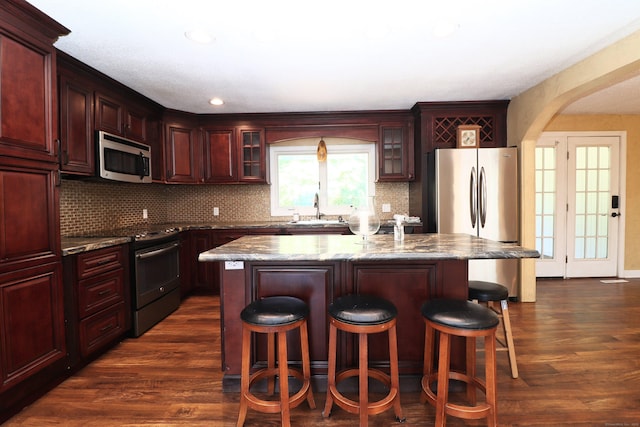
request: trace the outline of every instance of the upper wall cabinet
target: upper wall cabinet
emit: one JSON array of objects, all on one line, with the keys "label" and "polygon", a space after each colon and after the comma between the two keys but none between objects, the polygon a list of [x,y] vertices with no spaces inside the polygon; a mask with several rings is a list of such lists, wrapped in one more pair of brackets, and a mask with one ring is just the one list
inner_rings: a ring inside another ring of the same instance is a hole
[{"label": "upper wall cabinet", "polygon": [[59,68],[59,99],[60,127],[60,167],[63,172],[82,175],[93,175],[95,168],[95,148],[93,142],[93,128],[92,124],[93,110],[93,91],[91,83],[70,74]]},{"label": "upper wall cabinet", "polygon": [[23,2],[13,1],[3,1],[0,7],[0,85],[0,155],[28,158],[33,160],[56,161],[56,150],[57,124],[55,78],[56,67],[53,43],[60,35],[65,35],[70,31],[51,19],[49,25],[39,24],[40,12]]},{"label": "upper wall cabinet", "polygon": [[379,181],[383,182],[404,181],[412,181],[415,177],[413,155],[414,157],[413,131],[411,122],[405,123],[399,122],[397,123],[385,123],[380,126],[380,134],[378,146]]},{"label": "upper wall cabinet", "polygon": [[160,121],[162,107],[134,92],[88,66],[61,52],[58,52],[59,121],[60,125],[60,167],[63,173],[90,176],[95,174],[95,130],[101,130],[147,144],[152,145],[152,171],[155,179],[161,179],[164,166],[162,162],[163,154]]},{"label": "upper wall cabinet", "polygon": [[200,140],[200,133],[197,127],[197,122],[193,116],[185,114],[183,115],[173,115],[169,117],[165,116],[165,146],[166,182],[173,183],[198,183],[203,181],[202,174],[202,150]]},{"label": "upper wall cabinet", "polygon": [[263,129],[258,129],[240,128],[239,133],[240,160],[239,181],[244,182],[249,182],[262,183],[266,182],[266,147]]},{"label": "upper wall cabinet", "polygon": [[237,138],[235,128],[231,127],[224,127],[222,128],[206,128],[202,130],[203,136],[203,160],[204,174],[203,178],[204,182],[211,183],[237,182],[238,177],[237,154]]},{"label": "upper wall cabinet", "polygon": [[186,113],[170,112],[165,115],[165,146],[166,182],[177,183],[208,183],[212,184],[245,182],[258,183],[266,183],[266,148],[263,128],[242,126],[231,121],[225,124],[219,122],[211,123],[202,123],[198,116]]},{"label": "upper wall cabinet", "polygon": [[99,92],[95,93],[95,130],[101,130],[141,142],[146,142],[146,123],[148,112],[145,112],[142,108]]}]

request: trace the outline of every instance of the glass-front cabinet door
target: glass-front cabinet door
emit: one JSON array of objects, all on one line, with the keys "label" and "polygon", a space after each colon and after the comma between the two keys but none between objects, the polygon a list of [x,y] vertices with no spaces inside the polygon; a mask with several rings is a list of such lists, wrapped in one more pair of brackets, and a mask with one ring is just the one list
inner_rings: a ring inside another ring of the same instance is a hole
[{"label": "glass-front cabinet door", "polygon": [[266,182],[266,166],[264,129],[241,129],[239,133],[240,143],[240,151],[239,181],[252,182]]}]

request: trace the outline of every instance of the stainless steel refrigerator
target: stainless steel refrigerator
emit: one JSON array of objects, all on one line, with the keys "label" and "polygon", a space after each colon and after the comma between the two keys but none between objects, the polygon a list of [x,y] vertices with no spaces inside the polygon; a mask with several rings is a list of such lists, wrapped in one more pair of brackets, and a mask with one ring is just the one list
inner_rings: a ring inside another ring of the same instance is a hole
[{"label": "stainless steel refrigerator", "polygon": [[[438,233],[466,233],[493,240],[504,242],[519,242],[518,193],[518,164],[517,147],[507,148],[453,149],[435,149],[432,169],[435,175],[433,179],[435,201],[432,201]],[[518,298],[518,260],[474,260],[469,262],[469,280],[484,280],[497,282],[507,287],[511,298]]]}]

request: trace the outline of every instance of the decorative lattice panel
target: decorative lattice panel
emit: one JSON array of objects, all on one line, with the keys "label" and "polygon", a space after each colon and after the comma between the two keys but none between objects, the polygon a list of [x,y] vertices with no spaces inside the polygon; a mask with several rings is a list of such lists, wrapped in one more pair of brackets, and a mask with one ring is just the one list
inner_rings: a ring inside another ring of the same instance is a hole
[{"label": "decorative lattice panel", "polygon": [[494,116],[465,117],[459,116],[457,117],[435,117],[433,123],[433,144],[436,146],[455,146],[457,135],[457,127],[460,125],[481,125],[480,138],[480,144],[495,141],[494,132]]}]

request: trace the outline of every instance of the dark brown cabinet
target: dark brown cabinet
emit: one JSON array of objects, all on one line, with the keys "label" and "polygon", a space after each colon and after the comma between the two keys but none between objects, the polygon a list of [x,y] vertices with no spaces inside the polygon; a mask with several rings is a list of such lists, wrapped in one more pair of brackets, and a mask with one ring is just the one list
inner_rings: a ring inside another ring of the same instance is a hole
[{"label": "dark brown cabinet", "polygon": [[147,126],[146,121],[149,113],[142,110],[142,108],[99,92],[95,92],[95,130],[101,130],[141,142],[146,142],[146,136]]},{"label": "dark brown cabinet", "polygon": [[83,175],[93,175],[95,168],[95,150],[93,142],[93,127],[92,123],[93,111],[93,89],[91,84],[65,72],[60,72],[59,76],[60,150],[60,168],[64,173]]},{"label": "dark brown cabinet", "polygon": [[66,371],[66,351],[59,227],[59,205],[57,185],[58,162],[56,137],[58,133],[57,116],[56,54],[53,44],[56,39],[70,31],[22,0],[5,0],[0,3],[0,145],[0,397],[0,423],[4,421],[9,413],[45,391]]},{"label": "dark brown cabinet", "polygon": [[122,337],[130,329],[128,245],[120,245],[68,256],[64,261],[67,328],[69,332],[69,364],[74,367],[80,365],[104,351],[113,343]]},{"label": "dark brown cabinet", "polygon": [[204,174],[203,180],[207,183],[214,183],[237,182],[238,178],[237,147],[235,128],[203,128]]},{"label": "dark brown cabinet", "polygon": [[195,126],[188,123],[172,122],[165,123],[166,134],[165,145],[166,181],[172,183],[196,183],[201,181],[201,148],[199,138],[199,132]]},{"label": "dark brown cabinet", "polygon": [[60,142],[60,170],[66,174],[92,176],[95,172],[95,130],[101,130],[147,144],[152,145],[152,172],[154,180],[162,180],[164,171],[162,136],[160,106],[112,80],[92,68],[59,51],[58,70]]},{"label": "dark brown cabinet", "polygon": [[13,397],[6,397],[4,392],[51,366],[57,366],[59,375],[65,365],[66,349],[65,340],[63,296],[60,263],[55,262],[32,267],[0,273],[0,334],[3,338],[0,344],[1,356],[0,363],[0,403],[0,415],[5,408],[4,402],[11,401]]},{"label": "dark brown cabinet", "polygon": [[239,181],[244,182],[252,182],[261,183],[266,182],[266,152],[264,134],[264,130],[260,129],[239,129],[240,166]]},{"label": "dark brown cabinet", "polygon": [[404,181],[411,181],[415,179],[413,156],[414,152],[413,141],[413,130],[411,124],[397,123],[384,124],[380,126],[380,134],[378,146],[379,176],[379,181],[383,182]]},{"label": "dark brown cabinet", "polygon": [[[55,78],[55,52],[51,44],[61,34],[66,34],[68,30],[51,20],[51,28],[38,25],[37,28],[29,28],[32,23],[40,24],[36,20],[47,18],[36,10],[23,12],[31,7],[20,2],[8,1],[1,6],[0,23],[0,92],[1,121],[0,130],[0,155],[14,156],[46,161],[55,161],[56,149],[57,124]],[[35,20],[28,20],[31,13],[36,16]],[[16,13],[22,16],[11,16]]]},{"label": "dark brown cabinet", "polygon": [[232,126],[199,126],[197,117],[193,115],[172,113],[165,116],[165,141],[166,181],[172,183],[210,184],[247,182],[252,183],[266,183],[266,149],[263,129],[251,129]]}]

